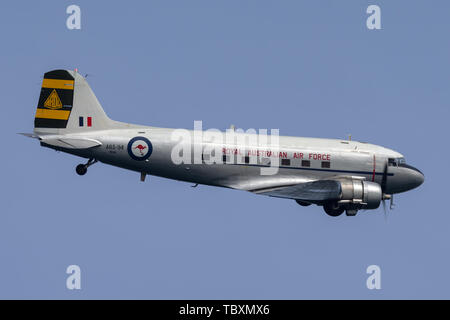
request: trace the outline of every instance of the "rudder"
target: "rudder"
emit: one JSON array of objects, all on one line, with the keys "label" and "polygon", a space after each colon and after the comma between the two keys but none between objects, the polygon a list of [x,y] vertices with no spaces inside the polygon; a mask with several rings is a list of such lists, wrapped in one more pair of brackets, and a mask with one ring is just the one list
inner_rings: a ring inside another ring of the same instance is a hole
[{"label": "rudder", "polygon": [[74,85],[75,79],[67,70],[54,70],[44,74],[40,95],[34,121],[34,125],[35,129],[39,129],[50,128],[61,129],[66,128],[69,117],[73,106],[74,94]]}]

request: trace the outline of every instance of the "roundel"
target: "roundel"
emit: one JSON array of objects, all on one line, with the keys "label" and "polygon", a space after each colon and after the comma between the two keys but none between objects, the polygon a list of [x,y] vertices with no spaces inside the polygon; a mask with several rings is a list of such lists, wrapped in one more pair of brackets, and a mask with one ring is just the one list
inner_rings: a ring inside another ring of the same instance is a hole
[{"label": "roundel", "polygon": [[138,161],[142,161],[148,159],[150,156],[153,150],[152,144],[151,143],[147,138],[143,137],[133,137],[129,142],[127,148],[128,153],[131,158]]}]

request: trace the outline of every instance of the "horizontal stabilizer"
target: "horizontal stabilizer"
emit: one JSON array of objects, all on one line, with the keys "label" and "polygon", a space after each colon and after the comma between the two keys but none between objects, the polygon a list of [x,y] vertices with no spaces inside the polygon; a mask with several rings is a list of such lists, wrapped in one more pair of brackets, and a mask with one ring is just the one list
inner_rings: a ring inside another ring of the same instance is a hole
[{"label": "horizontal stabilizer", "polygon": [[36,139],[40,139],[41,138],[37,135],[32,133],[18,133],[18,134],[28,137]]},{"label": "horizontal stabilizer", "polygon": [[51,146],[69,149],[86,149],[96,147],[102,145],[102,143],[94,139],[79,137],[51,137],[47,138],[42,138],[41,141],[43,143]]}]

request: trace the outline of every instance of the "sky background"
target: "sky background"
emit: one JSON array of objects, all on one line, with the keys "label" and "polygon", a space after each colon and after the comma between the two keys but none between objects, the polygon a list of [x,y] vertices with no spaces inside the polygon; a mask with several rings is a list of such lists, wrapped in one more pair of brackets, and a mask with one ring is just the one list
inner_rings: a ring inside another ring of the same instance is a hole
[{"label": "sky background", "polygon": [[[1,132],[0,273],[0,298],[266,299],[334,298],[339,299],[450,298],[450,233],[448,149],[450,86],[450,1],[237,1],[182,1],[4,1],[0,2],[1,70]],[[395,197],[396,206],[384,220],[382,209],[357,213],[356,217],[328,217],[319,206],[301,207],[293,201],[259,196],[240,191],[202,186],[191,188],[189,184],[150,176],[142,184],[138,173],[96,163],[83,178],[75,174],[75,166],[85,160],[38,146],[39,142],[16,134],[31,131],[43,73],[60,68],[75,69],[88,76],[88,81],[108,115],[115,120],[148,125],[192,129],[194,120],[203,120],[203,128],[279,128],[281,135],[333,138],[346,138],[378,144],[401,152],[409,163],[425,173],[425,182],[420,188]],[[73,264],[81,266],[82,290],[66,290],[66,267]],[[71,3],[81,6],[81,30],[66,29],[66,9]],[[366,8],[371,4],[380,5],[382,30],[366,29]],[[373,264],[381,266],[381,290],[366,289],[366,268]]]}]

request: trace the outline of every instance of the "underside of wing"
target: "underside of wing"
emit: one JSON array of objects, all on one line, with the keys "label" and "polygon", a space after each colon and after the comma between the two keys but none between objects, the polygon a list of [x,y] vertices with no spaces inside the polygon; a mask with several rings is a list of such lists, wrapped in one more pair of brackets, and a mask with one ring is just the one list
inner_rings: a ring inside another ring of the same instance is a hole
[{"label": "underside of wing", "polygon": [[255,193],[275,197],[292,199],[315,203],[319,203],[329,201],[339,200],[341,195],[341,184],[339,181],[331,180],[318,180],[316,181],[308,182],[266,190],[261,190]]}]

